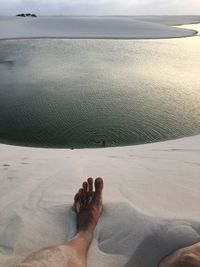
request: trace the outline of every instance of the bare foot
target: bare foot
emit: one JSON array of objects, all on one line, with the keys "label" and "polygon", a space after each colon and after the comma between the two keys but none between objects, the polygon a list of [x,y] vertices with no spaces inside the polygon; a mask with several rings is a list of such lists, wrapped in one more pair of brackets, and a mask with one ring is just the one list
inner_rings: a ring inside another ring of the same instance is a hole
[{"label": "bare foot", "polygon": [[78,231],[88,231],[92,233],[93,233],[95,227],[101,215],[103,207],[102,200],[103,183],[103,179],[101,178],[97,178],[94,183],[95,187],[95,191],[93,191],[93,180],[92,178],[88,178],[83,184],[81,189],[79,189],[79,192],[75,195],[73,209],[76,213],[77,217],[76,218],[77,227]]},{"label": "bare foot", "polygon": [[199,242],[195,244],[194,245],[179,249],[174,252],[162,260],[160,264],[159,263],[159,267],[200,267],[200,242]]}]

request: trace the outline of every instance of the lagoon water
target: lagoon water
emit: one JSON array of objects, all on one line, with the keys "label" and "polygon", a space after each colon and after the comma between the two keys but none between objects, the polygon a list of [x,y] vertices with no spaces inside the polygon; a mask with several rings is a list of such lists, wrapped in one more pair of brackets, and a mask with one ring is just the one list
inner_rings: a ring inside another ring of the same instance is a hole
[{"label": "lagoon water", "polygon": [[[153,142],[192,135],[200,133],[200,36],[186,38],[157,40],[74,40],[58,39],[4,40],[0,41],[0,142],[5,143],[44,147],[63,147],[76,148],[126,145]],[[188,28],[200,30],[200,25],[189,25]]]}]

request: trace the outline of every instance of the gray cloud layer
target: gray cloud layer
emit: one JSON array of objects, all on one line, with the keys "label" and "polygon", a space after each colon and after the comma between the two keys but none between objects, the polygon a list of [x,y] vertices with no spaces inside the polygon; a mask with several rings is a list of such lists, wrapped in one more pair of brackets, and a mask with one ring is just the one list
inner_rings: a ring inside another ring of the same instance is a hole
[{"label": "gray cloud layer", "polygon": [[103,15],[103,14],[108,15],[131,15],[154,14],[173,14],[200,14],[200,0],[167,0],[169,1],[163,0],[8,0],[0,0],[0,15],[11,15],[15,14],[19,12],[31,12],[36,13],[42,15],[49,15],[53,14],[58,15]]}]

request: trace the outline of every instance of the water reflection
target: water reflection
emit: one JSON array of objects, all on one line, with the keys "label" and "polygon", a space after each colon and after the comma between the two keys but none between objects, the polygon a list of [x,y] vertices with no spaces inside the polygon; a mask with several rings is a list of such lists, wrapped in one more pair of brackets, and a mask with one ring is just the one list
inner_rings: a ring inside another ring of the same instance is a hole
[{"label": "water reflection", "polygon": [[[98,147],[124,145],[152,142],[200,133],[200,78],[199,74],[200,64],[200,54],[199,37],[191,37],[189,38],[158,40],[74,40],[13,40],[0,42],[0,140],[5,143],[11,143],[36,146],[67,147],[73,148],[80,147]],[[200,30],[200,25],[192,25],[192,28]]]}]

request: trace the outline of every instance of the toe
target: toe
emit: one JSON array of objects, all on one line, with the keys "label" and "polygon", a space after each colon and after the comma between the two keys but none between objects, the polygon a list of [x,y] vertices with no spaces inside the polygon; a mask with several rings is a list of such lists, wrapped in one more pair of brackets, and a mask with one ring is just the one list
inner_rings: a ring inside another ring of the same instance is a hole
[{"label": "toe", "polygon": [[85,208],[87,206],[88,202],[88,184],[89,183],[85,182],[82,184],[83,190],[83,196]]},{"label": "toe", "polygon": [[84,182],[82,186],[83,188],[84,199],[85,197],[86,199],[88,188],[88,183],[86,182]]},{"label": "toe", "polygon": [[97,178],[95,181],[95,191],[93,201],[92,199],[93,205],[95,202],[95,205],[98,205],[102,203],[102,197],[103,183],[103,179],[101,178]]},{"label": "toe", "polygon": [[89,193],[90,197],[93,193],[93,178],[88,178],[87,182],[88,180]]},{"label": "toe", "polygon": [[80,191],[78,193],[79,197],[79,201],[81,208],[84,204],[84,193],[82,188],[78,190]]},{"label": "toe", "polygon": [[95,192],[97,193],[101,193],[103,189],[103,179],[99,177],[100,178],[96,178],[95,181]]}]

